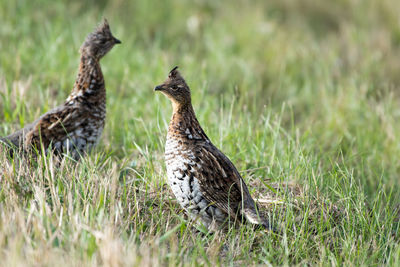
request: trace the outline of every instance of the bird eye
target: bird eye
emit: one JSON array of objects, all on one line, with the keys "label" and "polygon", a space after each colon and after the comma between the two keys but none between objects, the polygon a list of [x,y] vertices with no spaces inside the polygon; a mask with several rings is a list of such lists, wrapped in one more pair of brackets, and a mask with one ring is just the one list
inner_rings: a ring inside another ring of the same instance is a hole
[{"label": "bird eye", "polygon": [[176,91],[178,88],[178,86],[176,85],[172,85],[171,88],[172,90]]}]

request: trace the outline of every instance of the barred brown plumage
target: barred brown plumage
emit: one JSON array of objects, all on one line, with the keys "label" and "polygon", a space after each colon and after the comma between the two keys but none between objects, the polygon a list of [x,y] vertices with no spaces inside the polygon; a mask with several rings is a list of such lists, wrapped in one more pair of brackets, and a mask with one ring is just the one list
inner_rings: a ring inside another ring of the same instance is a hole
[{"label": "barred brown plumage", "polygon": [[81,54],[81,58],[77,78],[71,93],[63,105],[57,107],[46,113],[34,122],[27,125],[22,129],[2,139],[2,141],[14,148],[18,148],[25,151],[29,151],[33,148],[37,148],[40,152],[41,144],[47,152],[50,145],[57,154],[69,153],[75,158],[79,158],[80,155],[94,147],[97,144],[103,130],[106,116],[106,93],[105,84],[99,61],[106,54],[111,50],[114,45],[121,42],[112,35],[108,22],[105,20],[92,33],[88,35],[80,50]]},{"label": "barred brown plumage", "polygon": [[236,168],[226,156],[212,144],[200,125],[196,117],[192,106],[190,89],[183,78],[175,67],[169,74],[165,82],[154,89],[161,92],[171,100],[173,107],[173,114],[169,125],[165,150],[165,158],[167,170],[168,182],[179,203],[193,219],[200,218],[204,225],[211,230],[226,226],[229,219],[233,222],[247,220],[252,223],[264,226],[268,230],[273,229],[269,221],[258,212],[258,207],[252,198],[246,185]]}]

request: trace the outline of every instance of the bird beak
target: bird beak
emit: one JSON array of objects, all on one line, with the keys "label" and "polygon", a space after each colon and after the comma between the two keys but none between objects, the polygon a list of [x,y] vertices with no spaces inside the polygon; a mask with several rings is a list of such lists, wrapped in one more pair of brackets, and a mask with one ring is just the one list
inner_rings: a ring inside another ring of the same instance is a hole
[{"label": "bird beak", "polygon": [[159,85],[155,87],[154,90],[155,91],[162,91],[163,89],[162,85]]},{"label": "bird beak", "polygon": [[115,44],[121,44],[121,41],[118,39],[114,37],[114,40]]}]

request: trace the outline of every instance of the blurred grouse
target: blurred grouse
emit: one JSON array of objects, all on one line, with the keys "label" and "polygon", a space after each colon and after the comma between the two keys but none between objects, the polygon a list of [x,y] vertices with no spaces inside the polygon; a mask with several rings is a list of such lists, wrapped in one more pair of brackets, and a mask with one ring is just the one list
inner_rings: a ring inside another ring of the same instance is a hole
[{"label": "blurred grouse", "polygon": [[37,120],[18,131],[0,140],[12,147],[24,150],[29,150],[34,147],[40,150],[40,144],[42,144],[47,152],[50,144],[57,154],[69,153],[75,158],[94,147],[98,142],[104,127],[106,114],[106,93],[105,84],[99,61],[105,55],[111,50],[114,45],[122,43],[112,35],[108,22],[104,20],[95,31],[88,35],[80,49],[81,57],[78,75],[73,90],[63,105],[59,106],[44,114]]},{"label": "blurred grouse", "polygon": [[272,229],[267,219],[259,214],[257,205],[252,198],[246,185],[236,168],[224,154],[214,146],[204,132],[197,119],[191,103],[191,94],[188,85],[175,67],[169,74],[165,82],[154,89],[161,92],[171,100],[173,108],[173,114],[169,126],[166,143],[165,154],[168,182],[178,201],[185,211],[194,219],[199,218],[208,229],[212,231],[225,226],[229,219],[233,222],[247,220],[251,223],[264,226],[268,230]]}]

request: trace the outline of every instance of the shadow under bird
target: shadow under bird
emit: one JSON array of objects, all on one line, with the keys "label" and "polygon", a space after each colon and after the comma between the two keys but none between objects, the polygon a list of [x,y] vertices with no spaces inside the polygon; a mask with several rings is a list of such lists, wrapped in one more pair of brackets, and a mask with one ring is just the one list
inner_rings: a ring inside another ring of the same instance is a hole
[{"label": "shadow under bird", "polygon": [[164,83],[155,87],[154,91],[159,91],[165,95],[171,100],[173,108],[173,114],[169,125],[165,149],[165,154],[168,182],[173,192],[183,209],[194,219],[201,219],[202,223],[211,231],[225,227],[229,220],[233,222],[242,221],[248,221],[253,224],[261,225],[268,230],[274,230],[269,221],[258,212],[258,207],[252,198],[246,185],[241,176],[233,164],[219,149],[215,147],[204,132],[197,119],[191,103],[191,92],[184,79],[175,67],[169,74]]},{"label": "shadow under bird", "polygon": [[104,128],[106,113],[106,91],[104,79],[100,65],[100,59],[110,51],[115,44],[122,43],[112,35],[108,22],[105,19],[93,32],[89,34],[80,49],[81,56],[78,74],[72,92],[66,100],[63,105],[57,107],[42,115],[35,121],[27,125],[22,129],[0,140],[5,143],[13,149],[28,151],[34,148],[40,151],[42,144],[46,152],[51,146],[56,154],[68,153],[76,159],[81,155],[93,148],[98,142]]}]

